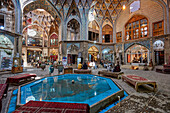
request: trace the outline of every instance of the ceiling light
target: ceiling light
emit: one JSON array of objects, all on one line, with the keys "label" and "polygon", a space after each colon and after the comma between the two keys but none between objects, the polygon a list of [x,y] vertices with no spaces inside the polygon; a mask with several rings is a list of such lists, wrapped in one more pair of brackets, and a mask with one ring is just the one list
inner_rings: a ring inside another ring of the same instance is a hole
[{"label": "ceiling light", "polygon": [[123,4],[123,10],[127,9],[126,8],[125,4],[124,6]]},{"label": "ceiling light", "polygon": [[36,9],[39,11],[46,11],[43,9]]},{"label": "ceiling light", "polygon": [[0,26],[0,29],[4,29],[4,26]]}]

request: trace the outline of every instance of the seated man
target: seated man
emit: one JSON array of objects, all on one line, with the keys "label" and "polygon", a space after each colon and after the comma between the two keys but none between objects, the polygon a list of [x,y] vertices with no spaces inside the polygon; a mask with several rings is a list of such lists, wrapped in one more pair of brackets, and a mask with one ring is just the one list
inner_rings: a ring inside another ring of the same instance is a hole
[{"label": "seated man", "polygon": [[86,61],[83,65],[82,69],[87,69],[88,67],[86,63]]},{"label": "seated man", "polygon": [[121,71],[120,66],[118,61],[118,64],[114,67],[113,72],[120,72]]}]

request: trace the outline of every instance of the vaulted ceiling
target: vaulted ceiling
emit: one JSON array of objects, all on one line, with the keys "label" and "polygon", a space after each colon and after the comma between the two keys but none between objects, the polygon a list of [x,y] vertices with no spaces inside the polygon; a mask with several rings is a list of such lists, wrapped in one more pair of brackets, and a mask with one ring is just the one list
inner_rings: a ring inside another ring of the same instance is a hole
[{"label": "vaulted ceiling", "polygon": [[[57,15],[62,18],[59,19],[65,19],[69,18],[70,15],[75,15],[79,17],[81,19],[83,13],[87,16],[89,11],[92,11],[95,15],[95,20],[99,22],[98,23],[102,25],[102,24],[105,20],[109,21],[108,20],[112,23],[114,23],[114,22],[120,13],[122,9],[123,5],[127,5],[129,1],[130,2],[134,0],[35,0],[35,5],[33,3],[32,6],[39,7],[37,6],[44,7],[45,10],[50,10],[46,12],[52,13],[50,14],[55,18],[54,16],[56,15],[55,11],[56,10],[52,8],[53,6],[57,9],[58,13]],[[24,7],[28,4],[34,1],[34,0],[20,0],[22,6]],[[24,8],[28,10],[32,8],[32,7],[28,7]],[[167,0],[161,0],[164,1],[166,4],[167,2]],[[43,5],[41,4],[44,3]],[[23,6],[22,4],[23,2]],[[53,5],[50,5],[51,4]]]}]

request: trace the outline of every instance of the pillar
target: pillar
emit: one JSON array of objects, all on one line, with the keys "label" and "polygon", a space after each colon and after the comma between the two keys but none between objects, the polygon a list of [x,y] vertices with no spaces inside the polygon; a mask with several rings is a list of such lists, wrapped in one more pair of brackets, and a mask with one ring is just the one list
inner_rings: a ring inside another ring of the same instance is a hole
[{"label": "pillar", "polygon": [[101,44],[103,39],[102,34],[102,26],[98,27],[100,28],[99,31],[99,41]]},{"label": "pillar", "polygon": [[[155,57],[154,53],[155,55],[153,48],[153,38],[151,38],[150,41],[150,59],[152,59],[153,63],[154,66],[155,64]],[[149,60],[148,62],[150,62]]]}]

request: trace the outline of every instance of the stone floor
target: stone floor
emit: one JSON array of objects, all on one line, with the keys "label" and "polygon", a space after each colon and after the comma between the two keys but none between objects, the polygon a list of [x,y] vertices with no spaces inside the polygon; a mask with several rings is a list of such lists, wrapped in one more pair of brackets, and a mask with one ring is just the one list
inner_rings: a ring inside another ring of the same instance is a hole
[{"label": "stone floor", "polygon": [[[118,105],[112,108],[108,111],[106,112],[111,113],[167,113],[169,112],[170,113],[170,74],[164,74],[158,73],[154,71],[133,70],[128,69],[122,69],[122,71],[126,74],[135,74],[146,78],[151,80],[155,80],[157,82],[158,86],[158,90],[155,92],[151,92],[142,87],[140,88],[140,92],[136,92],[135,88],[131,85],[125,82],[124,82],[120,79],[114,79],[115,82],[119,84],[122,88],[126,90],[127,93],[129,93],[129,96],[120,103],[120,105]],[[49,72],[48,71],[48,67],[46,67],[46,69],[44,71],[39,68],[30,68],[24,69],[24,72],[22,73],[36,73],[38,77],[41,77],[48,76]],[[8,95],[7,97],[3,99],[3,108],[1,112],[1,113],[5,113],[7,112],[7,108],[9,103],[12,92],[11,90],[14,88],[18,88],[16,87],[10,87],[8,91]],[[0,75],[0,83],[5,83],[7,77],[18,75],[16,74],[3,74],[5,75]],[[97,75],[99,70],[105,70],[105,68],[98,68],[100,69],[96,69],[92,70],[92,74],[93,74]],[[57,69],[56,68],[53,74],[53,75],[57,75],[58,73]]]}]

